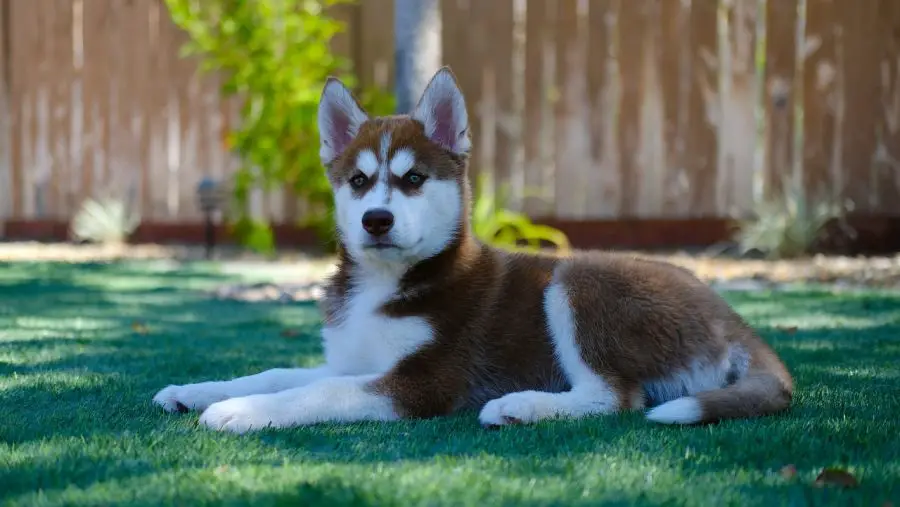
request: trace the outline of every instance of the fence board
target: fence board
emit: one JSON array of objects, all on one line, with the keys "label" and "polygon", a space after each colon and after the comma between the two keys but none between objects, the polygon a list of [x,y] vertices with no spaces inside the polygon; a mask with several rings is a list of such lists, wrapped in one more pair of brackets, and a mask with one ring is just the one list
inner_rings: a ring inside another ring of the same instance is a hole
[{"label": "fence board", "polygon": [[483,18],[487,24],[487,33],[491,34],[485,47],[486,61],[483,67],[483,106],[482,129],[492,131],[493,143],[493,153],[484,155],[496,182],[509,183],[513,172],[514,151],[514,100],[516,92],[513,79],[513,70],[514,50],[513,37],[514,21],[512,0],[493,0],[480,4],[487,7],[487,13]]},{"label": "fence board", "polygon": [[588,109],[583,106],[587,99],[586,86],[586,29],[580,21],[578,0],[558,0],[556,4],[556,55],[555,59],[556,81],[554,87],[555,163],[553,196],[555,201],[555,216],[568,218],[581,215],[586,205],[586,197],[584,176],[586,167],[582,165],[590,158],[588,122]]},{"label": "fence board", "polygon": [[874,163],[878,135],[877,128],[879,118],[882,114],[880,100],[882,52],[881,48],[888,40],[872,37],[873,31],[877,33],[880,24],[878,19],[879,3],[874,1],[856,5],[839,2],[834,4],[834,19],[838,21],[837,28],[835,63],[837,68],[836,87],[833,107],[836,127],[835,132],[836,145],[841,147],[840,151],[832,151],[829,172],[833,199],[843,195],[851,199],[865,211],[881,209],[897,196],[891,192],[890,175],[884,172],[885,166]]},{"label": "fence board", "polygon": [[615,216],[618,205],[619,174],[618,169],[618,145],[616,124],[619,88],[618,73],[618,43],[615,26],[619,0],[594,0],[588,4],[588,39],[586,51],[587,99],[589,110],[590,160],[588,166],[590,170],[586,177],[586,215],[608,218]]},{"label": "fence board", "polygon": [[838,70],[843,67],[837,60],[842,54],[843,41],[842,26],[835,17],[834,3],[830,0],[807,0],[805,41],[802,54],[806,57],[803,63],[804,109],[803,134],[804,138],[803,185],[811,198],[822,198],[831,194],[833,183],[829,175],[831,161],[837,162],[833,153],[842,150],[842,140],[836,131],[839,127],[833,105],[844,91],[844,83]]},{"label": "fence board", "polygon": [[[718,61],[720,84],[718,91],[719,112],[718,135],[718,163],[717,212],[727,214],[742,214],[751,207],[754,175],[754,140],[756,136],[755,114],[756,100],[755,60],[757,0],[733,0],[729,3],[720,3],[719,8],[720,35]],[[723,33],[722,22],[727,19],[727,37]]]},{"label": "fence board", "polygon": [[691,60],[692,87],[689,102],[690,131],[687,136],[688,178],[690,188],[691,216],[718,216],[719,212],[716,201],[718,148],[716,126],[718,113],[716,103],[717,91],[719,86],[716,57],[717,51],[717,5],[715,0],[694,0],[691,4],[689,41]]},{"label": "fence board", "polygon": [[688,176],[689,161],[687,151],[687,139],[690,123],[690,97],[692,86],[692,56],[689,45],[682,42],[689,37],[690,23],[690,4],[683,2],[662,2],[660,6],[661,35],[658,40],[660,45],[659,56],[660,73],[659,78],[662,89],[662,102],[664,117],[662,124],[665,166],[661,167],[662,209],[658,213],[685,215],[689,212],[692,204],[689,199],[690,183]]},{"label": "fence board", "polygon": [[621,90],[618,124],[621,184],[620,188],[621,196],[618,216],[632,218],[641,215],[641,204],[638,200],[641,182],[640,173],[642,169],[640,156],[641,132],[641,109],[643,89],[643,71],[646,33],[649,29],[646,12],[648,0],[630,0],[621,2],[618,18],[620,76]]},{"label": "fence board", "polygon": [[[526,31],[524,65],[524,104],[523,133],[525,174],[524,183],[529,197],[523,200],[523,211],[533,215],[546,215],[553,205],[551,197],[544,192],[551,180],[545,169],[552,163],[545,141],[548,135],[551,122],[548,96],[551,91],[547,85],[550,64],[547,60],[553,47],[554,37],[552,26],[546,21],[551,15],[548,4],[542,0],[528,0],[526,4],[525,23]],[[531,195],[537,191],[542,193],[537,196]]]},{"label": "fence board", "polygon": [[765,116],[765,153],[766,169],[764,194],[771,196],[778,195],[782,190],[782,178],[791,175],[794,169],[794,117],[796,88],[803,85],[795,81],[796,56],[797,6],[794,2],[776,2],[768,2],[766,19]]},{"label": "fence board", "polygon": [[880,113],[876,127],[877,146],[872,160],[882,175],[883,200],[879,211],[900,214],[900,4],[892,0],[880,0],[877,13],[878,23],[878,33],[877,40],[881,41],[882,54],[879,63],[879,109]]},{"label": "fence board", "polygon": [[[9,101],[10,92],[9,59],[9,23],[8,4],[0,1],[0,218],[11,216],[13,212],[13,203],[16,193],[12,183],[11,130],[10,126],[12,115],[11,107],[15,107]],[[0,235],[4,235],[4,224],[0,219]]]}]

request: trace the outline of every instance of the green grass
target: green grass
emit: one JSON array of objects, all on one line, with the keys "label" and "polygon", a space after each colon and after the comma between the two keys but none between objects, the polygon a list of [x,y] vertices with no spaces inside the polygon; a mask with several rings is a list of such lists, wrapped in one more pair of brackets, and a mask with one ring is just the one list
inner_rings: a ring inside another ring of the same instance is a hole
[{"label": "green grass", "polygon": [[[288,364],[311,364],[319,361],[318,316],[315,305],[224,302],[207,299],[198,290],[235,280],[209,265],[173,267],[157,264],[76,265],[37,263],[0,265],[0,501],[4,505],[478,505],[856,505],[877,506],[900,497],[900,295],[874,292],[834,294],[813,290],[783,293],[731,294],[727,296],[782,354],[797,378],[796,406],[785,416],[691,428],[655,426],[632,414],[485,431],[478,426],[474,412],[430,421],[326,425],[237,436],[198,429],[196,415],[166,415],[150,403],[153,393],[168,384],[232,377]],[[839,466],[852,472],[861,484],[857,489],[817,488],[810,484],[822,467]],[[778,470],[793,463],[799,472],[794,480],[783,479]]]}]

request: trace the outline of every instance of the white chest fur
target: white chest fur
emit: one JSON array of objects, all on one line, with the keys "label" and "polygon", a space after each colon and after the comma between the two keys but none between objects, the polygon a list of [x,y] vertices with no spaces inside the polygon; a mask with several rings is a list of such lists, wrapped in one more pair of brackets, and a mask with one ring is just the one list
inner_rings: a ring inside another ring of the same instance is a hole
[{"label": "white chest fur", "polygon": [[397,289],[396,277],[368,277],[359,283],[345,304],[342,318],[338,325],[323,328],[322,335],[326,362],[331,370],[340,375],[380,374],[389,370],[402,358],[414,352],[433,338],[433,329],[422,317],[393,318],[384,315],[379,311],[383,304],[395,296]]}]

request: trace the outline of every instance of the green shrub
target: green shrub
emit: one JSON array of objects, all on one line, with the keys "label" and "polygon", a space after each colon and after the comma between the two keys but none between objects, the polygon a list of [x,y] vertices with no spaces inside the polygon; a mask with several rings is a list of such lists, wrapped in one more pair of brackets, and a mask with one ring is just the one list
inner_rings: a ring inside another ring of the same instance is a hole
[{"label": "green shrub", "polygon": [[[234,204],[230,220],[234,234],[246,245],[258,251],[273,251],[274,243],[269,224],[255,221],[248,215],[248,199],[253,188],[275,189],[292,188],[300,200],[306,201],[314,212],[303,218],[301,225],[311,226],[320,231],[325,242],[330,242],[333,223],[331,191],[318,156],[317,108],[323,84],[328,75],[340,76],[349,87],[356,85],[348,60],[332,53],[329,45],[332,38],[346,27],[328,14],[327,8],[348,0],[165,0],[173,21],[190,35],[190,40],[182,50],[182,56],[197,55],[201,57],[201,70],[217,72],[224,79],[221,90],[224,96],[238,96],[243,100],[240,123],[228,137],[228,145],[241,157],[242,165],[231,183]],[[359,94],[364,107],[375,115],[393,112],[393,97],[382,90],[368,89]]]},{"label": "green shrub", "polygon": [[827,201],[814,202],[809,199],[803,186],[789,178],[784,178],[782,194],[756,203],[754,207],[752,218],[737,223],[735,238],[742,254],[755,249],[771,258],[794,258],[810,254],[823,233],[826,226],[834,220],[843,221],[846,211],[852,208],[848,205],[843,206]]},{"label": "green shrub", "polygon": [[70,224],[71,236],[77,241],[82,241],[109,246],[116,246],[123,245],[140,224],[141,220],[140,214],[130,209],[125,200],[108,198],[106,199],[88,199],[83,202],[74,216]]},{"label": "green shrub", "polygon": [[561,231],[546,225],[533,223],[527,215],[510,210],[506,206],[509,192],[508,185],[504,185],[495,191],[487,175],[480,175],[476,183],[472,219],[473,232],[482,242],[510,250],[539,250],[549,244],[562,254],[571,250],[567,236]]}]

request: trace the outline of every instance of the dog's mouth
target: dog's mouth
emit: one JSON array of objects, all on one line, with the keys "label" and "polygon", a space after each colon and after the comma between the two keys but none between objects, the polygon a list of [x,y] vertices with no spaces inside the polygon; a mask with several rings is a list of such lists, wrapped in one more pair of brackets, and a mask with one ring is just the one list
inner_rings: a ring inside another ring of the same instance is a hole
[{"label": "dog's mouth", "polygon": [[416,247],[422,240],[415,242],[411,247],[406,247],[399,245],[388,239],[371,239],[362,245],[363,250],[389,251],[387,250],[405,250]]},{"label": "dog's mouth", "polygon": [[381,250],[400,249],[400,247],[394,243],[380,242],[372,243],[364,245],[364,249],[375,250]]}]

